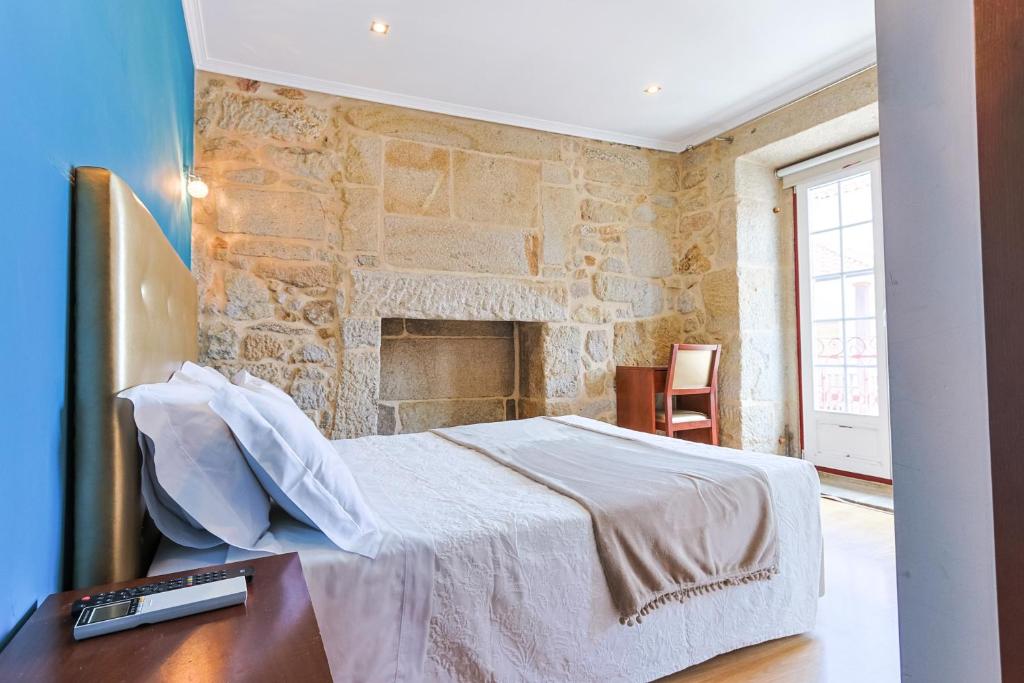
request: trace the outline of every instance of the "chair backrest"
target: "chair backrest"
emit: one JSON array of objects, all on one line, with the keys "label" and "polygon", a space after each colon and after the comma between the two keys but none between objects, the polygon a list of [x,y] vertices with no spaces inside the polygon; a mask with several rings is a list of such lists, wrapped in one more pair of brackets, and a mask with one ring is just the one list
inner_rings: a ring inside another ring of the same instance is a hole
[{"label": "chair backrest", "polygon": [[669,370],[669,390],[680,390],[712,387],[716,381],[717,370],[720,345],[682,344],[673,344]]}]

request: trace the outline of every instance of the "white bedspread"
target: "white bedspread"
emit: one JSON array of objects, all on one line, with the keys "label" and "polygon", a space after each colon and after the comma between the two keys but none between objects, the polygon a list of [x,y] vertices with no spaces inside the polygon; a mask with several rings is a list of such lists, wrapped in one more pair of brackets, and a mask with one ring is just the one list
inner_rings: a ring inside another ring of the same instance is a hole
[{"label": "white bedspread", "polygon": [[[729,459],[763,469],[771,485],[780,543],[780,574],[769,581],[747,584],[693,598],[658,610],[634,628],[620,626],[601,572],[589,516],[577,503],[529,480],[482,455],[427,433],[334,442],[340,454],[350,464],[374,509],[388,527],[382,552],[374,562],[331,547],[321,534],[289,520],[278,520],[273,531],[284,548],[298,551],[336,681],[649,681],[740,647],[810,630],[814,626],[819,588],[821,544],[817,477],[810,463],[776,456],[758,455],[650,436],[643,437],[682,451]],[[165,541],[149,573],[155,574],[245,558],[241,550],[187,551]],[[613,433],[617,428],[581,418],[565,418]]]}]

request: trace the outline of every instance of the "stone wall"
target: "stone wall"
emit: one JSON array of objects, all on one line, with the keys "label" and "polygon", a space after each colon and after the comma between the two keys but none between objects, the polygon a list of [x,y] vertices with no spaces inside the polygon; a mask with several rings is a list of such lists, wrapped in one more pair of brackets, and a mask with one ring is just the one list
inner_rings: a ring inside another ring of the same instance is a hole
[{"label": "stone wall", "polygon": [[206,73],[197,73],[196,166],[212,188],[209,198],[194,203],[193,266],[201,288],[201,359],[226,371],[244,367],[288,390],[329,436],[338,438],[378,432],[382,319],[517,321],[521,367],[518,384],[518,415],[578,413],[606,420],[614,419],[614,365],[664,363],[672,341],[723,343],[720,377],[722,444],[767,452],[793,451],[798,429],[792,216],[774,169],[877,132],[877,87],[873,68],[682,154],[676,155],[382,105]]},{"label": "stone wall", "polygon": [[782,109],[723,134],[718,138],[681,154],[680,245],[683,273],[694,278],[692,291],[700,293],[706,315],[706,328],[694,336],[724,345],[720,377],[720,410],[723,444],[763,452],[797,452],[799,421],[792,198],[775,175],[776,169],[877,134],[878,130],[876,71],[872,68]]},{"label": "stone wall", "polygon": [[387,318],[382,321],[380,399],[378,406],[378,434],[415,433],[433,428],[513,419],[517,417],[519,359],[517,323],[494,321],[460,321]]},{"label": "stone wall", "polygon": [[381,320],[393,318],[477,321],[520,321],[520,354],[533,362],[519,378],[520,415],[579,413],[603,419],[614,419],[614,364],[665,361],[669,342],[702,338],[706,318],[703,298],[692,288],[704,272],[714,235],[696,239],[691,223],[680,224],[680,209],[693,213],[694,181],[680,177],[680,156],[393,107],[201,72],[197,75],[196,168],[212,188],[208,199],[194,202],[193,267],[201,288],[201,360],[227,371],[243,367],[287,390],[329,436],[337,438],[377,433],[381,388]]}]

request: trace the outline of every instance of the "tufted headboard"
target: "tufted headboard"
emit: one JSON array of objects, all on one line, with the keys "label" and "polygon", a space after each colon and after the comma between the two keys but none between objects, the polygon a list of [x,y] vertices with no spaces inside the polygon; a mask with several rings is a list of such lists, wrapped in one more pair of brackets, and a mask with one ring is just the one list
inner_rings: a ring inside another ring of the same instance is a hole
[{"label": "tufted headboard", "polygon": [[154,533],[147,541],[143,537],[144,510],[140,493],[140,456],[130,402],[115,397],[119,391],[138,384],[166,380],[183,361],[197,358],[197,289],[190,271],[169,243],[154,218],[123,180],[103,168],[81,167],[76,170],[74,201],[71,383],[71,527],[70,552],[73,586],[80,587],[142,576],[156,540]]}]

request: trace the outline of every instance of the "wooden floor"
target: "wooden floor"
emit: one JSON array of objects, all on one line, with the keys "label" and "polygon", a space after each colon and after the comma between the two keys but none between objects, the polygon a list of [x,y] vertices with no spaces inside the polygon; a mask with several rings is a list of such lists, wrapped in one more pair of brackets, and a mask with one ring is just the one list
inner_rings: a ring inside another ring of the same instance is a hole
[{"label": "wooden floor", "polygon": [[897,621],[894,531],[892,514],[865,507],[822,499],[822,519],[825,541],[826,595],[820,600],[817,627],[811,633],[775,641],[733,652],[664,679],[662,683],[893,683],[900,681]]}]

